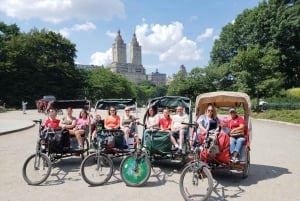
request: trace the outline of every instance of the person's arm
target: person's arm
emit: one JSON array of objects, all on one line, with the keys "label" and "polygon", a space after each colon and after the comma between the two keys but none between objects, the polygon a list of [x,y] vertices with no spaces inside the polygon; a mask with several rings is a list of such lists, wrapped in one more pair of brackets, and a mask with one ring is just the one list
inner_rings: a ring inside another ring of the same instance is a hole
[{"label": "person's arm", "polygon": [[207,129],[204,127],[203,122],[205,117],[206,116],[202,115],[198,118],[197,122],[199,125],[199,129],[200,127],[201,132],[207,132]]},{"label": "person's arm", "polygon": [[229,133],[233,134],[240,133],[244,133],[245,123],[244,119],[240,117],[238,117],[239,119],[238,120],[239,126],[230,130],[232,131]]},{"label": "person's arm", "polygon": [[120,116],[117,115],[117,120],[116,125],[114,129],[119,129],[120,127],[120,123],[121,119],[120,121]]},{"label": "person's arm", "polygon": [[109,120],[109,116],[107,116],[104,121],[104,128],[107,129],[111,129],[108,125]]}]

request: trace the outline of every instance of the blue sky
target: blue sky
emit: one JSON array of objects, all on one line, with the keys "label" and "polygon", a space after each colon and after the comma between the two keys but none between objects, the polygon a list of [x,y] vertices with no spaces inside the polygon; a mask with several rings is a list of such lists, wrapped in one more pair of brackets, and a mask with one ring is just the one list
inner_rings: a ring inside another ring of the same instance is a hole
[{"label": "blue sky", "polygon": [[149,74],[157,69],[161,73],[165,73],[169,75],[178,72],[180,64],[185,65],[188,72],[195,67],[203,67],[207,66],[210,58],[209,56],[213,46],[214,40],[217,39],[223,27],[229,23],[233,23],[235,18],[246,9],[251,9],[257,6],[263,0],[148,0],[13,0],[0,0],[0,20],[7,24],[17,24],[23,32],[27,32],[34,28],[51,30],[60,33],[76,45],[77,53],[76,63],[82,64],[109,65],[112,61],[112,57],[111,48],[118,30],[120,30],[123,39],[127,46],[127,61],[129,61],[129,44],[134,33],[136,33],[137,39],[142,47],[142,63],[146,69],[146,73]]}]

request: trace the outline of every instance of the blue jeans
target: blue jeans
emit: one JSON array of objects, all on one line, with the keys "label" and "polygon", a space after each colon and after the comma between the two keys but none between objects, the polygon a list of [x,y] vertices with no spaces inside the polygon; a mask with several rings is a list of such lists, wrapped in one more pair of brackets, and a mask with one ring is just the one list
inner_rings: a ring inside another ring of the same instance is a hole
[{"label": "blue jeans", "polygon": [[230,153],[233,154],[231,153],[236,152],[240,154],[240,151],[246,140],[245,137],[240,137],[236,138],[234,137],[230,137]]}]

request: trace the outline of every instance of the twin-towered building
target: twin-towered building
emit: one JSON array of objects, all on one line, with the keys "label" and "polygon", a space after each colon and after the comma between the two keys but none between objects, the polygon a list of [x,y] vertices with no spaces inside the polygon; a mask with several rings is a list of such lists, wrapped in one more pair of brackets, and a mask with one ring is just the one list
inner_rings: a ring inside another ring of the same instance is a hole
[{"label": "twin-towered building", "polygon": [[112,46],[112,51],[113,61],[110,67],[112,72],[119,73],[123,75],[129,79],[127,80],[129,80],[136,83],[140,81],[146,80],[146,73],[145,69],[142,64],[142,49],[138,42],[135,34],[133,34],[133,37],[130,44],[130,62],[127,63],[127,56],[126,52],[127,50],[126,45],[124,42],[120,33],[120,31],[118,31],[118,33]]},{"label": "twin-towered building", "polygon": [[[136,83],[147,80],[152,81],[155,85],[166,84],[166,74],[159,73],[156,68],[156,72],[152,72],[152,73],[146,76],[146,71],[142,64],[142,49],[138,42],[135,34],[134,33],[130,45],[130,60],[127,64],[127,50],[126,45],[123,40],[120,31],[118,31],[117,35],[114,42],[112,46],[112,56],[113,60],[111,64],[108,68],[110,68],[112,72],[118,73],[126,77],[130,81]],[[77,64],[76,66],[77,68],[91,70],[97,68],[104,66],[87,65],[83,65]]]}]

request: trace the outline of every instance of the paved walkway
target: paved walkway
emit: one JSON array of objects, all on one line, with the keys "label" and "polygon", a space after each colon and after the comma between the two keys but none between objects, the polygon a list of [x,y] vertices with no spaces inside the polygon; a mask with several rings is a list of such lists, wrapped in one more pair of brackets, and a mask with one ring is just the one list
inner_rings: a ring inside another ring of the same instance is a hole
[{"label": "paved walkway", "polygon": [[33,110],[29,110],[26,115],[22,113],[24,112],[20,111],[11,111],[1,112],[0,115],[0,135],[4,134],[11,133],[30,128],[34,126],[36,124],[31,120],[38,119],[45,117],[45,115],[42,115]]},{"label": "paved walkway", "polygon": [[26,120],[16,120],[0,119],[0,135],[19,131],[25,129],[29,128],[33,126],[34,126],[34,122],[33,122]]}]

